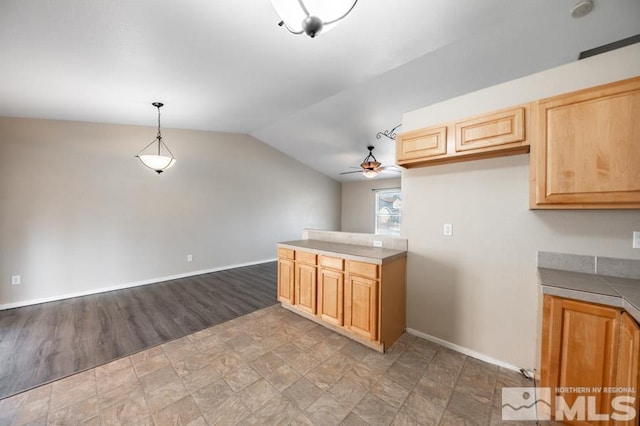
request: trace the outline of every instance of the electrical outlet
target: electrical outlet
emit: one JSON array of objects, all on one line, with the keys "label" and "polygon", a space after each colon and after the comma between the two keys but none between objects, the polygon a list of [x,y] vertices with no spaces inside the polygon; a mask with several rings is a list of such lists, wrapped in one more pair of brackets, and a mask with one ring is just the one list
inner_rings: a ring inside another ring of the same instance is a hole
[{"label": "electrical outlet", "polygon": [[21,276],[19,275],[15,275],[11,277],[11,284],[13,285],[17,285],[21,284]]},{"label": "electrical outlet", "polygon": [[190,254],[188,255],[187,256],[187,260],[188,262],[192,262],[193,258],[191,254]]},{"label": "electrical outlet", "polygon": [[637,249],[640,248],[640,231],[634,231],[633,234],[633,238],[632,247]]},{"label": "electrical outlet", "polygon": [[452,229],[452,224],[444,224],[443,229],[443,235],[447,236],[451,236],[453,232]]},{"label": "electrical outlet", "polygon": [[383,247],[383,242],[379,240],[374,240],[373,242],[373,246],[376,247]]}]

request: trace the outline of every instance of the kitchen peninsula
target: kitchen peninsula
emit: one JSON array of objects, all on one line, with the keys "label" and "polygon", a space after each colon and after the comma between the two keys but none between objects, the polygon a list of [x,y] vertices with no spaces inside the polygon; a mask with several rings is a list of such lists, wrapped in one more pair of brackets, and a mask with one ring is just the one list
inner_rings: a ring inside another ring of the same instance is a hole
[{"label": "kitchen peninsula", "polygon": [[282,242],[278,244],[278,299],[283,307],[374,349],[383,352],[397,340],[406,328],[406,271],[407,239],[366,234],[305,230],[301,240]]}]

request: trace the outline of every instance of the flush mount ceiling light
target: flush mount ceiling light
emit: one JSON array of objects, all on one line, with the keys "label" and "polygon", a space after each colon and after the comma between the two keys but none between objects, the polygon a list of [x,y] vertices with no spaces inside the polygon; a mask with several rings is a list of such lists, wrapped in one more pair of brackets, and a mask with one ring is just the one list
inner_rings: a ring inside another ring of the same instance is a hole
[{"label": "flush mount ceiling light", "polygon": [[571,11],[571,16],[574,18],[580,18],[585,16],[590,13],[593,9],[594,5],[592,0],[579,0],[576,4]]},{"label": "flush mount ceiling light", "polygon": [[306,34],[312,38],[321,32],[325,33],[331,29],[341,20],[347,16],[354,8],[358,0],[271,0],[272,5],[281,19],[278,25],[283,26],[289,31],[294,34]]},{"label": "flush mount ceiling light", "polygon": [[[174,165],[176,160],[173,154],[165,143],[163,142],[161,133],[160,122],[160,109],[164,104],[159,102],[155,102],[151,104],[158,109],[158,126],[156,138],[136,155],[145,166],[155,171],[159,174]],[[157,148],[154,146],[157,142]]]}]

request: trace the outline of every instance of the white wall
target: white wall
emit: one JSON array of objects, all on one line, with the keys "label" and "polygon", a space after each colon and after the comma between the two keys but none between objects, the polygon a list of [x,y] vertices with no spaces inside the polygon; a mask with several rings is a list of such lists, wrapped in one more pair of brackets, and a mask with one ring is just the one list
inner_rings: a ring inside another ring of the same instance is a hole
[{"label": "white wall", "polygon": [[[408,327],[511,365],[534,368],[538,358],[538,287],[536,271],[536,254],[538,250],[640,259],[640,250],[631,249],[632,230],[640,230],[640,211],[534,211],[528,209],[528,155],[515,156],[414,169],[403,172],[403,236],[409,239],[408,280]],[[509,82],[407,113],[403,118],[403,130],[407,131],[595,85],[640,75],[640,45],[635,45]],[[453,223],[453,237],[442,236],[443,223]]]},{"label": "white wall", "polygon": [[[168,129],[163,130],[164,139],[177,157],[177,165],[160,175],[146,168],[133,155],[155,137],[155,128],[12,118],[0,118],[0,307],[91,291],[177,275],[276,258],[276,241],[298,239],[303,228],[338,229],[340,222],[340,184],[247,135]],[[23,284],[11,287],[10,277],[19,273]],[[193,255],[193,263],[186,262],[188,253]]]},{"label": "white wall", "polygon": [[341,231],[345,232],[366,233],[375,233],[375,196],[374,189],[397,188],[401,186],[401,178],[383,179],[374,178],[360,181],[352,181],[342,183],[342,202]]}]

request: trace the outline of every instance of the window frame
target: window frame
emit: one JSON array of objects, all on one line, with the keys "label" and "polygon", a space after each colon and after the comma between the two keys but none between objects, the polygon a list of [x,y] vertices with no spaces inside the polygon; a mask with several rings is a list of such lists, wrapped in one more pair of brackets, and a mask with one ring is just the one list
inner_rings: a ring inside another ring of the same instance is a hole
[{"label": "window frame", "polygon": [[402,192],[401,187],[391,187],[387,188],[373,189],[374,195],[374,235],[393,236],[401,236],[402,222],[402,207],[398,210],[400,214],[387,215],[390,217],[397,217],[400,219],[398,220],[400,229],[398,233],[380,233],[378,223],[379,225],[379,201],[380,201],[379,197],[381,194],[394,193],[400,193],[400,201],[402,201]]}]

